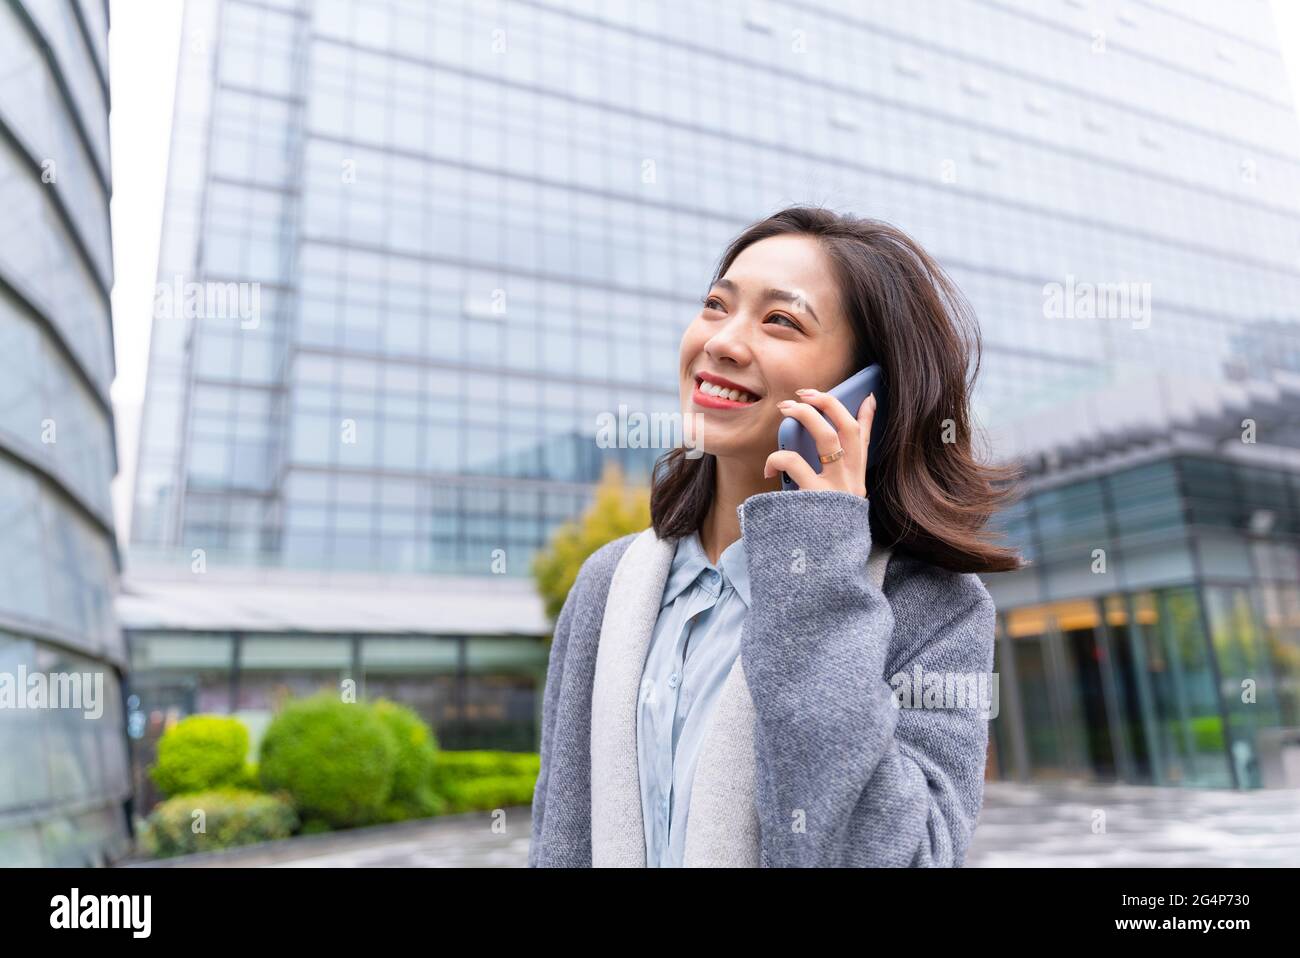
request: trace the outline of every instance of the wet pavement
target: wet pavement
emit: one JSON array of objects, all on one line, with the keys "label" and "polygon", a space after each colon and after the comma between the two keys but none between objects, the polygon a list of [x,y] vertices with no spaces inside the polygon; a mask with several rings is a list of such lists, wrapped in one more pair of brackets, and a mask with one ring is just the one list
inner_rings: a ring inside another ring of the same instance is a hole
[{"label": "wet pavement", "polygon": [[1161,788],[1119,785],[1074,784],[1028,785],[993,783],[986,786],[985,806],[967,857],[966,867],[1300,867],[1300,790],[1263,789],[1246,791]]},{"label": "wet pavement", "polygon": [[[988,784],[984,810],[967,858],[966,867],[1293,867],[1300,866],[1300,790],[1229,791],[1086,784]],[[528,806],[508,808],[498,817],[485,812],[300,838],[209,855],[198,855],[156,863],[170,867],[526,867],[531,824]]]}]

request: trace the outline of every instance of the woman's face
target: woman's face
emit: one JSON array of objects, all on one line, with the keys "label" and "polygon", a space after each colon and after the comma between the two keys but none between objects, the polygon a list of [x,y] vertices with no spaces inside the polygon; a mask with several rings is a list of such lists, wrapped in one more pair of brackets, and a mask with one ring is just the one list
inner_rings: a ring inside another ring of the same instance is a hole
[{"label": "woman's face", "polygon": [[[702,309],[684,333],[680,348],[680,395],[689,443],[717,456],[753,459],[761,473],[762,464],[777,447],[777,432],[784,417],[775,404],[784,399],[797,399],[796,388],[830,389],[852,374],[853,339],[851,327],[844,315],[830,263],[818,242],[807,235],[791,234],[766,238],[745,248],[706,295]],[[740,387],[747,395],[717,396],[711,383]]]}]

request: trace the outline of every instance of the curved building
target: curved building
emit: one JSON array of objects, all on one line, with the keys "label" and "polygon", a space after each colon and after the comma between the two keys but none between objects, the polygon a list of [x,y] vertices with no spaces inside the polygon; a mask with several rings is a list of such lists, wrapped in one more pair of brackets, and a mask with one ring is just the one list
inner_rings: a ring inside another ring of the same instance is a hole
[{"label": "curved building", "polygon": [[117,468],[109,387],[114,374],[110,302],[111,290],[109,108],[106,0],[13,0],[0,6],[0,206],[5,211],[0,236],[0,866],[105,864],[125,853],[129,838],[127,748],[121,690],[125,648],[111,608],[119,567],[108,488]]}]

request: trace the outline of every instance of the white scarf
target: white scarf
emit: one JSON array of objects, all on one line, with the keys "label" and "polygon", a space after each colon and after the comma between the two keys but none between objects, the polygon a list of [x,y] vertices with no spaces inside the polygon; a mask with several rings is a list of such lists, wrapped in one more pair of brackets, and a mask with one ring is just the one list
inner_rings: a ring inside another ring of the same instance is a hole
[{"label": "white scarf", "polygon": [[[607,597],[597,653],[591,707],[591,814],[593,867],[645,867],[647,863],[637,749],[637,708],[642,673],[676,546],[675,540],[658,538],[651,526],[630,543],[614,572]],[[683,863],[687,867],[760,867],[760,838],[756,799],[755,710],[738,655],[719,694],[701,750],[692,789]],[[866,567],[871,581],[881,589],[891,550],[873,547]]]}]

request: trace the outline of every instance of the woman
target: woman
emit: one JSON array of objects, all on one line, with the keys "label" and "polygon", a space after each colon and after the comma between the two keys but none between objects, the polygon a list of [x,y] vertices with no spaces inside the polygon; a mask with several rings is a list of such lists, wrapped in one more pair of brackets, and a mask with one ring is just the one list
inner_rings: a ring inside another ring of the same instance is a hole
[{"label": "woman", "polygon": [[[796,206],[757,222],[731,243],[680,346],[681,407],[702,457],[675,448],[658,462],[651,497],[652,527],[609,543],[587,558],[557,620],[544,696],[541,768],[534,795],[530,866],[960,866],[982,807],[995,611],[978,573],[1018,568],[1018,555],[987,540],[983,526],[1009,492],[1012,473],[977,463],[972,450],[968,394],[979,364],[979,334],[964,300],[934,261],[903,233],[878,221]],[[875,397],[851,411],[825,392],[871,362],[884,369],[889,411],[877,461],[866,461]],[[773,451],[783,418],[794,417],[812,433],[824,464],[819,475],[794,451]],[[782,470],[800,487],[781,491]]]}]

